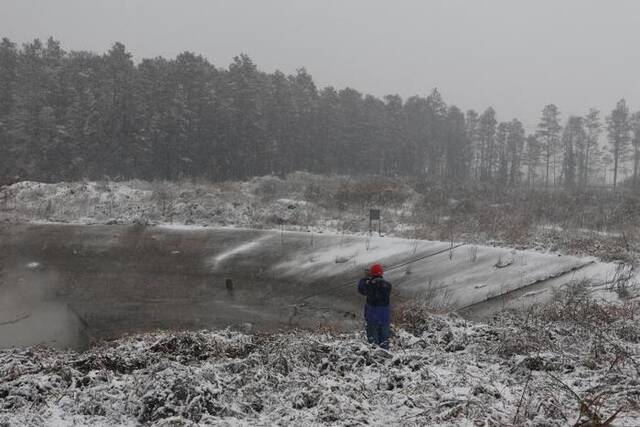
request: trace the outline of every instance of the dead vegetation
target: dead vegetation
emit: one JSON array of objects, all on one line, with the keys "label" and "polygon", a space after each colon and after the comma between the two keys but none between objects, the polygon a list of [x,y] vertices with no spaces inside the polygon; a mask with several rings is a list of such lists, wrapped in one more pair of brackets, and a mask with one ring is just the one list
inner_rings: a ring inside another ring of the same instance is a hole
[{"label": "dead vegetation", "polygon": [[374,423],[451,426],[464,424],[534,426],[574,425],[579,426],[636,425],[640,422],[640,322],[637,302],[611,304],[594,299],[585,283],[577,283],[560,291],[551,303],[532,308],[524,313],[504,312],[487,324],[470,322],[455,315],[435,314],[428,305],[408,305],[396,308],[391,353],[367,345],[362,334],[344,334],[327,329],[313,333],[300,331],[261,335],[246,335],[229,331],[174,332],[131,336],[79,353],[55,351],[40,347],[0,351],[0,424],[43,425],[54,419],[66,423],[141,423],[149,425],[239,423],[258,426],[275,423],[337,425]]},{"label": "dead vegetation", "polygon": [[[526,352],[530,355],[537,352],[536,358],[529,357],[525,366],[531,371],[539,371],[545,374],[538,378],[539,392],[547,395],[540,404],[550,404],[569,424],[579,426],[597,426],[620,425],[616,417],[627,411],[637,411],[638,403],[637,397],[640,372],[639,360],[640,324],[638,320],[640,302],[609,303],[597,300],[592,296],[589,283],[582,281],[573,284],[557,292],[550,303],[533,307],[515,323],[520,327],[519,340],[527,344]],[[573,400],[578,407],[573,414],[552,403],[558,400],[558,392]],[[591,382],[568,379],[570,373],[601,371],[601,375]],[[534,396],[529,396],[529,400],[536,400]]]}]

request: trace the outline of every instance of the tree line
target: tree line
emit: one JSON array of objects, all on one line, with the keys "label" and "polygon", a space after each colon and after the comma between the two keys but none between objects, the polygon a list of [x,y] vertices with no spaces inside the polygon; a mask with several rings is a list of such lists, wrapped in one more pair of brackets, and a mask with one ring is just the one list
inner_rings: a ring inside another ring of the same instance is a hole
[{"label": "tree line", "polygon": [[[562,125],[558,108],[551,104],[544,107],[537,130],[528,136],[518,118],[501,123],[491,106],[480,113],[446,104],[436,89],[428,97],[414,96],[404,100],[395,94],[380,98],[351,89],[318,88],[304,68],[291,75],[261,72],[247,55],[237,56],[227,68],[217,68],[200,55],[184,51],[174,59],[155,57],[135,63],[123,44],[117,42],[104,54],[81,51],[66,52],[55,39],[29,42],[19,47],[5,37],[0,44],[0,175],[43,181],[90,179],[183,179],[232,180],[270,174],[283,175],[296,170],[325,173],[415,176],[447,184],[483,182],[504,186],[536,186],[580,188],[599,182],[618,182],[620,169],[631,164],[634,185],[638,180],[640,157],[640,113],[631,114],[623,99],[603,122],[598,111],[593,109],[583,117],[571,116]],[[606,129],[608,147],[602,147],[600,135]]]}]

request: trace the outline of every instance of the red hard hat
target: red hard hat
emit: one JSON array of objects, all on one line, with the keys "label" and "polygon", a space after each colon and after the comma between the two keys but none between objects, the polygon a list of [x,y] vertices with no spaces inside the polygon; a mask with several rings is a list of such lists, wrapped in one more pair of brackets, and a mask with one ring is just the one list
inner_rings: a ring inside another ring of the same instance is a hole
[{"label": "red hard hat", "polygon": [[380,264],[376,263],[376,264],[371,265],[370,270],[370,274],[375,277],[378,277],[383,275],[383,266]]}]

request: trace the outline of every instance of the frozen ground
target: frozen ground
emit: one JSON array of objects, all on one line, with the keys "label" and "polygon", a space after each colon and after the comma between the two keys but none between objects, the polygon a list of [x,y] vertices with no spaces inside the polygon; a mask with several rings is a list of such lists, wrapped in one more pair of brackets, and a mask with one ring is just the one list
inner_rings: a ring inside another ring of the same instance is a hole
[{"label": "frozen ground", "polygon": [[395,329],[390,353],[367,346],[361,333],[306,332],[302,331],[251,336],[229,331],[212,331],[134,335],[79,353],[57,351],[42,347],[0,350],[0,425],[135,425],[139,423],[168,426],[201,425],[323,425],[562,426],[590,420],[602,422],[614,415],[614,425],[629,426],[640,424],[640,387],[638,361],[640,354],[640,325],[627,306],[604,306],[575,295],[563,297],[525,317],[503,316],[487,324],[470,322],[455,316],[427,316],[414,307],[395,321],[404,327]]}]

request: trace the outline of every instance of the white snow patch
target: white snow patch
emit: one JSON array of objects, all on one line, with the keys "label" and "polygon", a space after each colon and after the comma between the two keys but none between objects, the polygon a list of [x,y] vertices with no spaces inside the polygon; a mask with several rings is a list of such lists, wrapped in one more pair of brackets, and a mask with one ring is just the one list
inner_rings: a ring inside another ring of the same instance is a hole
[{"label": "white snow patch", "polygon": [[165,229],[183,231],[198,231],[205,230],[209,228],[205,225],[191,224],[179,224],[175,223],[171,224],[165,223],[161,223],[156,225],[157,227]]},{"label": "white snow patch", "polygon": [[449,243],[411,240],[407,239],[372,236],[373,237],[355,237],[345,238],[343,242],[332,246],[315,247],[306,251],[300,251],[293,257],[274,266],[274,270],[289,276],[304,274],[310,274],[316,277],[323,277],[353,270],[354,266],[366,266],[377,262],[390,264],[402,260],[407,260],[428,252],[433,252],[445,248]]},{"label": "white snow patch", "polygon": [[547,290],[545,288],[544,290],[534,291],[528,292],[523,294],[522,297],[523,298],[527,298],[537,296],[543,293],[547,292]]},{"label": "white snow patch", "polygon": [[271,235],[267,234],[253,241],[245,243],[230,249],[222,253],[217,255],[213,260],[212,267],[214,269],[218,267],[220,263],[238,254],[249,251],[260,246],[261,243],[271,238]]},{"label": "white snow patch", "polygon": [[309,202],[302,200],[297,200],[286,198],[281,198],[276,200],[276,202],[284,205],[293,206],[305,206],[309,204]]}]

